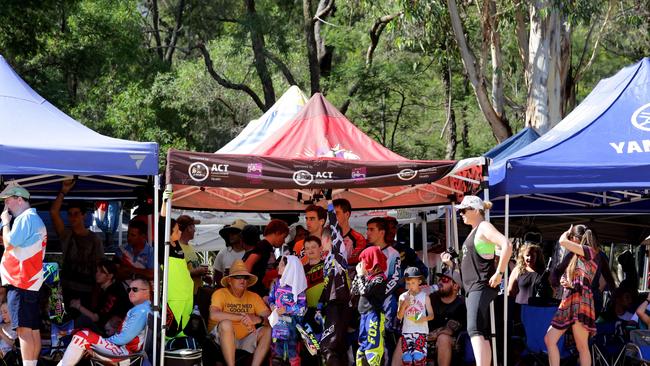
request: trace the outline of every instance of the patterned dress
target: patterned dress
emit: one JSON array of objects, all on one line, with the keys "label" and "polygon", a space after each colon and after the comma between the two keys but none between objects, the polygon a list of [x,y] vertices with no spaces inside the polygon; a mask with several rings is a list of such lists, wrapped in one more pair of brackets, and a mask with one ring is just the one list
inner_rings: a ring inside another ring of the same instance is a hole
[{"label": "patterned dress", "polygon": [[[584,256],[578,256],[577,262],[572,283],[572,288],[564,288],[561,302],[557,311],[552,319],[551,324],[554,328],[562,330],[567,329],[578,320],[585,326],[592,337],[596,333],[594,300],[591,285],[594,276],[597,269],[597,264],[595,260],[597,254],[593,248],[587,246],[583,246]],[[566,273],[562,276],[566,279]]]}]

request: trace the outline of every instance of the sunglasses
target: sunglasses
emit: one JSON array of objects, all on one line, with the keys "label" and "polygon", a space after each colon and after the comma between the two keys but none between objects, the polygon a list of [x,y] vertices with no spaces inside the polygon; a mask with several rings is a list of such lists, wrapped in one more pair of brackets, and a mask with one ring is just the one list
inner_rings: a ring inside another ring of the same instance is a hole
[{"label": "sunglasses", "polygon": [[148,289],[144,289],[135,287],[128,287],[127,290],[127,292],[131,292],[131,291],[135,293],[138,293],[140,291],[148,291]]},{"label": "sunglasses", "polygon": [[439,278],[438,282],[447,283],[451,282],[451,279],[447,277],[439,277]]},{"label": "sunglasses", "polygon": [[472,208],[461,208],[463,209],[459,209],[459,213],[461,214],[465,214],[466,211],[470,211],[474,209]]},{"label": "sunglasses", "polygon": [[229,277],[231,277],[231,278],[240,280],[244,279],[248,280],[247,279],[250,277],[246,275],[234,275]]}]

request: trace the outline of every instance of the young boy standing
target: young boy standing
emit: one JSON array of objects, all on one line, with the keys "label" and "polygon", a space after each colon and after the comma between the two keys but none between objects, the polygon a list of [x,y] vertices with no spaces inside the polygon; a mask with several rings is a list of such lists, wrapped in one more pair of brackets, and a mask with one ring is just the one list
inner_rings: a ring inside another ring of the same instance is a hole
[{"label": "young boy standing", "polygon": [[365,249],[360,256],[360,261],[357,267],[357,274],[353,282],[351,291],[353,295],[360,295],[358,310],[360,314],[359,337],[359,346],[356,356],[356,366],[366,365],[373,366],[379,366],[383,364],[384,348],[385,316],[383,312],[383,304],[385,296],[387,278],[384,273],[387,265],[386,257],[378,246],[373,246]]},{"label": "young boy standing", "polygon": [[400,295],[397,318],[403,320],[402,333],[402,364],[405,366],[422,366],[426,365],[427,351],[428,320],[433,320],[434,316],[431,303],[429,297],[420,289],[423,279],[422,275],[417,267],[408,267],[404,273],[407,291]]}]

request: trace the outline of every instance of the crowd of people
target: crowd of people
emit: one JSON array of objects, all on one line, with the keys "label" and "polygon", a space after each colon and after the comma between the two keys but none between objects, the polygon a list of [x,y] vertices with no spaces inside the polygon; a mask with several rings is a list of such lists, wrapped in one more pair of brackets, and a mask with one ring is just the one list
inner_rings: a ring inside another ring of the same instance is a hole
[{"label": "crowd of people", "polygon": [[[312,364],[321,365],[449,365],[465,344],[463,335],[468,338],[477,366],[492,364],[490,306],[502,288],[519,305],[556,301],[560,303],[545,338],[550,365],[560,365],[559,339],[567,330],[571,331],[581,366],[591,363],[588,339],[596,333],[596,322],[610,317],[626,324],[650,324],[648,300],[638,304],[638,280],[628,279],[616,287],[593,230],[583,225],[573,226],[558,239],[561,260],[551,271],[538,244],[526,243],[517,249],[516,261],[511,261],[512,243],[484,218],[492,203],[467,195],[457,207],[464,223],[472,229],[462,245],[461,259],[451,251],[441,254],[442,270],[431,277],[413,249],[399,238],[397,220],[390,217],[374,217],[367,222],[365,236],[350,227],[351,205],[346,199],[333,199],[326,191],[327,208],[313,204],[305,208],[305,227],[274,218],[262,230],[239,219],[219,231],[228,246],[216,255],[212,268],[202,265],[190,244],[199,221],[185,214],[171,220],[170,236],[161,240],[169,239],[169,257],[166,264],[170,279],[165,320],[167,336],[185,336],[192,317],[197,315],[197,296],[207,274],[212,279],[209,311],[203,313],[211,341],[203,344],[205,351],[213,347],[217,352],[204,352],[205,363],[234,366],[240,351],[250,355],[252,364],[292,365]],[[83,356],[101,350],[105,358],[136,353],[143,349],[151,312],[154,260],[146,223],[136,219],[129,223],[126,242],[111,259],[105,257],[101,239],[84,225],[85,206],[77,202],[67,202],[67,226],[59,213],[66,195],[74,186],[74,181],[65,181],[49,212],[63,251],[61,275],[63,302],[76,329],[58,365],[76,365]],[[23,365],[36,365],[41,349],[39,291],[44,281],[43,262],[48,236],[42,220],[29,204],[30,192],[17,185],[9,185],[0,195],[6,207],[1,216],[4,251],[0,268],[3,329],[0,333],[0,350],[4,354],[13,349],[17,338]],[[607,286],[614,294],[609,306],[604,306],[601,294]],[[633,331],[631,337],[641,343],[648,335],[642,331]],[[512,273],[507,284],[502,280],[509,264]]]}]

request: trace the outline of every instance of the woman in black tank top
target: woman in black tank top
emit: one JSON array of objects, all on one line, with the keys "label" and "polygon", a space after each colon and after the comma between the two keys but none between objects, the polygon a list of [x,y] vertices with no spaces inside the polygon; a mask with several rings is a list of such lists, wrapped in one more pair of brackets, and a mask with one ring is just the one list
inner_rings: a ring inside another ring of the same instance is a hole
[{"label": "woman in black tank top", "polygon": [[[504,272],[512,251],[512,245],[495,227],[485,220],[485,210],[491,208],[492,203],[483,201],[477,196],[465,196],[462,202],[457,207],[465,224],[472,226],[472,231],[463,244],[462,252],[461,271],[463,285],[466,294],[467,320],[467,330],[470,336],[473,350],[477,366],[489,366],[491,362],[490,329],[489,305],[496,297],[498,292],[496,288],[501,283]],[[450,255],[444,253],[442,257],[444,263],[451,265]],[[497,265],[495,265],[495,256],[496,250],[501,251],[501,256]]]}]

